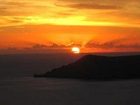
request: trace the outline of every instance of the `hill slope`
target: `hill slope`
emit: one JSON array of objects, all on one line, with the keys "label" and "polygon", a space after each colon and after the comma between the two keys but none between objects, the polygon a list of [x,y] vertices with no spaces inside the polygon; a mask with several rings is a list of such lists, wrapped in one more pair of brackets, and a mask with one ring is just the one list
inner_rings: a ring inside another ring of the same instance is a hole
[{"label": "hill slope", "polygon": [[86,55],[77,61],[68,65],[63,66],[59,68],[54,69],[51,71],[41,75],[33,75],[36,77],[47,77],[64,78],[72,78],[89,79],[104,79],[102,80],[111,79],[119,79],[136,78],[140,78],[140,57],[139,55],[135,56],[124,56],[114,57],[100,56],[90,55]]}]

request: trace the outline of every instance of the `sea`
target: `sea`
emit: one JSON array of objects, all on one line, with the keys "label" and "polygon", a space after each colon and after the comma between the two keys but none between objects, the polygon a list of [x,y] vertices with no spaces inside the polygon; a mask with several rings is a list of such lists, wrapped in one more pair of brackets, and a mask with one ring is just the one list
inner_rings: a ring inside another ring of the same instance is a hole
[{"label": "sea", "polygon": [[0,105],[140,105],[140,80],[138,79],[129,80],[107,81],[91,81],[75,79],[68,79],[46,78],[34,78],[33,75],[38,73],[38,74],[47,72],[54,68],[60,67],[63,65],[70,64],[68,63],[74,62],[78,59],[84,55],[62,54],[12,54],[8,55],[0,55]]}]

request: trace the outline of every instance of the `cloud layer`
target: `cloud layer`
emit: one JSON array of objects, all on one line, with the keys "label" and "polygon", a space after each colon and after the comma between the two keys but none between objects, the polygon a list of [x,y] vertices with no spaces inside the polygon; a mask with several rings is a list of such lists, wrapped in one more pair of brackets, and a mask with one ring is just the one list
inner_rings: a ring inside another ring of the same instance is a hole
[{"label": "cloud layer", "polygon": [[[7,49],[7,52],[11,50],[17,51],[18,49],[31,50],[37,50],[37,51],[46,49],[47,50],[56,49],[54,50],[68,49],[73,46],[78,46],[84,48],[90,48],[91,50],[95,48],[100,49],[133,49],[138,50],[140,46],[140,8],[139,3],[140,5],[140,0],[21,0],[23,1],[17,0],[0,0],[0,49]],[[133,37],[136,36],[136,38]]]},{"label": "cloud layer", "polygon": [[[110,25],[114,26],[120,24],[118,25],[127,26],[132,26],[139,27],[139,18],[140,10],[139,6],[140,2],[139,0],[115,0],[117,1],[111,0],[46,0],[48,1],[41,0],[35,1],[37,0],[29,0],[31,1],[23,0],[22,1],[16,0],[5,0],[7,1],[0,0],[0,21],[1,25],[0,26],[17,25],[22,24],[20,25],[27,24],[47,24],[68,25],[106,25],[106,26]],[[12,21],[7,21],[10,20]]]},{"label": "cloud layer", "polygon": [[94,48],[107,49],[114,49],[112,48],[119,49],[137,49],[138,50],[139,49],[140,51],[140,43],[138,43],[128,44],[124,42],[124,39],[118,39],[120,40],[115,40],[103,43],[96,42],[92,41],[88,42],[85,47],[90,48]]}]

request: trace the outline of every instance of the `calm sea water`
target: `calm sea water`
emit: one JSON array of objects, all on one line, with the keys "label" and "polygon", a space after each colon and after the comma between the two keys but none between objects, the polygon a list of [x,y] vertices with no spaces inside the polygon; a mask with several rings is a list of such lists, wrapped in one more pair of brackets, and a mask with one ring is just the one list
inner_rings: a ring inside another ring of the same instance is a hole
[{"label": "calm sea water", "polygon": [[18,78],[6,79],[0,80],[0,104],[3,105],[140,105],[140,80],[116,81],[104,82],[98,82],[92,81],[94,82],[76,80],[60,79],[35,79],[31,77],[25,77],[23,78]]},{"label": "calm sea water", "polygon": [[60,66],[64,64],[74,60],[72,57],[68,58],[67,57],[60,60],[57,60],[60,56],[55,60],[53,60],[57,58],[52,58],[51,57],[52,61],[48,61],[48,57],[46,58],[44,57],[40,58],[40,57],[36,58],[27,56],[21,57],[22,56],[14,57],[16,56],[9,58],[9,56],[0,59],[0,105],[140,105],[140,80],[136,80],[114,81],[107,81],[103,82],[95,81],[86,81],[70,79],[61,79],[33,78],[32,75],[34,73],[38,73],[43,72],[52,67]]}]

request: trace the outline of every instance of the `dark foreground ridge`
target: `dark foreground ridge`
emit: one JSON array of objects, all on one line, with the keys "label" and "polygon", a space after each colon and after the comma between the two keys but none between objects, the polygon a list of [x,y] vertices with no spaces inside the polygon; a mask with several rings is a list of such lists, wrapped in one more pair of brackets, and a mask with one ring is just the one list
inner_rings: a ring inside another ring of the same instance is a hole
[{"label": "dark foreground ridge", "polygon": [[131,79],[140,78],[140,55],[130,56],[122,56],[116,57],[100,56],[90,55],[86,55],[77,61],[73,63],[63,66],[62,67],[51,70],[51,71],[41,75],[34,75],[34,77],[45,77],[62,78],[71,78],[86,79],[103,80],[107,80],[124,79]]}]

